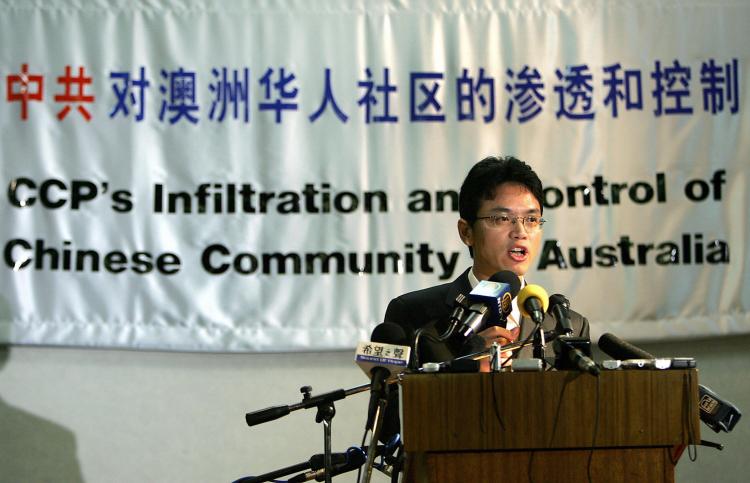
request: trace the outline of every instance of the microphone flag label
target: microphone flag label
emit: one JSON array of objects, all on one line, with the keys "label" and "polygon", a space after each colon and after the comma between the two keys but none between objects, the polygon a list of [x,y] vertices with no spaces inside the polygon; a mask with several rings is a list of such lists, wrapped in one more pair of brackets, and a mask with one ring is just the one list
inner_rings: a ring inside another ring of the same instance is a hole
[{"label": "microphone flag label", "polygon": [[501,316],[507,316],[512,310],[512,298],[510,285],[498,282],[483,280],[471,291],[468,298],[471,303],[485,303],[491,308],[493,319],[497,319]]},{"label": "microphone flag label", "polygon": [[369,377],[372,368],[377,367],[383,367],[389,369],[392,374],[397,374],[407,369],[410,356],[411,348],[407,346],[397,345],[367,341],[363,341],[358,344],[355,356],[355,361]]}]

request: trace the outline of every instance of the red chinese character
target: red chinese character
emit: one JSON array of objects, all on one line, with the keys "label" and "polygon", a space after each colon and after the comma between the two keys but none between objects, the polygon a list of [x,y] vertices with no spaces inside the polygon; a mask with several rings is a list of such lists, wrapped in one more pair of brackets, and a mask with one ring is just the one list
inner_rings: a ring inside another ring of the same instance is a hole
[{"label": "red chinese character", "polygon": [[[43,75],[28,75],[28,64],[23,63],[21,67],[21,75],[9,75],[6,77],[7,81],[7,101],[13,102],[21,101],[21,120],[27,120],[28,110],[28,101],[42,101],[43,97]],[[28,87],[33,84],[36,88],[35,92]],[[19,85],[18,89],[14,88]]]},{"label": "red chinese character", "polygon": [[[79,67],[78,76],[76,77],[71,76],[71,68],[68,64],[65,69],[65,75],[57,78],[58,83],[65,86],[64,94],[55,95],[55,102],[76,103],[90,103],[95,100],[94,95],[84,95],[85,86],[92,83],[92,77],[84,77],[84,67]],[[59,120],[63,120],[73,107],[67,104],[57,115]],[[78,105],[77,109],[86,120],[90,122],[91,116],[87,109],[82,105]],[[76,94],[72,94],[72,86],[76,85]]]}]

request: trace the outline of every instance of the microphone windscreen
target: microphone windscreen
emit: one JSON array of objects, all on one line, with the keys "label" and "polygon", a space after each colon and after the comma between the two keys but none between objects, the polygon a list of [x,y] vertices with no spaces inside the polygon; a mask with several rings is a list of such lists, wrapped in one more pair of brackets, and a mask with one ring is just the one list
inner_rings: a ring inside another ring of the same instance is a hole
[{"label": "microphone windscreen", "polygon": [[519,309],[524,316],[530,316],[525,306],[528,299],[535,298],[539,300],[542,306],[542,312],[546,312],[549,305],[549,297],[545,289],[539,285],[531,284],[527,284],[520,292],[517,300]]},{"label": "microphone windscreen", "polygon": [[550,308],[556,305],[563,305],[565,308],[569,308],[570,304],[568,300],[564,295],[560,294],[554,294],[549,297],[549,304]]},{"label": "microphone windscreen", "polygon": [[598,339],[598,347],[605,353],[616,360],[639,359],[655,359],[656,357],[648,352],[637,347],[629,343],[610,333],[605,333]]},{"label": "microphone windscreen", "polygon": [[375,342],[396,345],[401,345],[408,346],[409,342],[405,332],[401,326],[391,322],[384,322],[375,327],[371,335],[370,341]]},{"label": "microphone windscreen", "polygon": [[495,282],[502,283],[506,284],[510,286],[510,291],[512,298],[516,297],[520,291],[521,285],[519,277],[512,271],[504,270],[505,271],[500,271],[492,275],[489,280]]}]

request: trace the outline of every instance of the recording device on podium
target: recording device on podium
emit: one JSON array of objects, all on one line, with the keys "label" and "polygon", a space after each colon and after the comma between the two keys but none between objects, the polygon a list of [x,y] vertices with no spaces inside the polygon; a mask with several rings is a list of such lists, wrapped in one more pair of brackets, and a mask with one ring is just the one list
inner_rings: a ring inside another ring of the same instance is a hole
[{"label": "recording device on podium", "polygon": [[[599,348],[614,360],[603,361],[602,366],[606,369],[673,369],[692,368],[696,367],[695,359],[687,357],[665,358],[658,358],[652,354],[633,345],[609,333],[604,333],[598,341]],[[741,412],[734,404],[722,398],[705,385],[699,384],[699,414],[702,421],[715,432],[731,432],[741,417]]]}]

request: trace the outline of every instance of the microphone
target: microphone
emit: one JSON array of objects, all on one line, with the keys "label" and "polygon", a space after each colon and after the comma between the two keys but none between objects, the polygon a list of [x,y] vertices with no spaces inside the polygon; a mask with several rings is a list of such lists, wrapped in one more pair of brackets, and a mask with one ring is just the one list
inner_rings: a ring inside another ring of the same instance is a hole
[{"label": "microphone", "polygon": [[590,357],[590,342],[587,338],[562,335],[554,340],[554,349],[557,357],[556,362],[557,369],[565,369],[568,363],[577,368],[582,372],[586,372],[597,377],[600,373],[600,369]]},{"label": "microphone", "polygon": [[403,329],[398,324],[386,322],[376,326],[372,333],[370,342],[360,342],[355,355],[355,361],[366,374],[371,377],[371,396],[368,411],[368,418],[366,430],[372,429],[374,416],[380,399],[384,398],[387,390],[387,379],[393,374],[397,374],[405,370],[408,366],[411,349],[408,344],[408,339]]},{"label": "microphone", "polygon": [[486,325],[488,327],[495,325],[499,325],[505,329],[507,322],[507,317],[512,311],[512,301],[518,294],[521,288],[521,283],[519,278],[514,272],[507,270],[497,272],[491,276],[489,280],[495,282],[509,285],[510,289],[510,298],[504,297],[500,306],[499,316],[497,320],[498,324],[493,323],[494,319],[491,318]]},{"label": "microphone", "polygon": [[699,401],[700,419],[716,433],[722,431],[730,433],[738,421],[741,417],[741,413],[735,405],[728,401],[724,400],[717,395],[709,388],[699,384]]},{"label": "microphone", "polygon": [[460,342],[464,342],[483,329],[485,325],[489,326],[496,325],[505,326],[507,316],[512,310],[512,300],[518,293],[520,282],[517,275],[510,271],[501,271],[494,274],[489,280],[482,281],[468,294],[468,301],[471,305],[466,309],[467,315],[463,320],[457,335]]},{"label": "microphone", "polygon": [[466,304],[467,297],[464,293],[459,293],[454,300],[453,310],[449,318],[448,327],[444,333],[439,336],[439,340],[446,340],[453,334],[460,324],[465,312],[468,308]]},{"label": "microphone", "polygon": [[555,330],[560,336],[554,340],[554,348],[556,355],[556,366],[559,370],[567,367],[568,363],[582,372],[586,372],[594,376],[598,376],[600,372],[599,368],[591,358],[590,340],[587,338],[573,336],[574,331],[572,327],[569,315],[570,302],[566,297],[560,294],[555,294],[549,297],[549,306],[548,311],[557,321]]},{"label": "microphone", "polygon": [[562,335],[572,335],[574,331],[572,327],[569,315],[570,302],[564,295],[558,294],[554,294],[549,297],[549,307],[548,312],[557,320],[556,331]]},{"label": "microphone", "polygon": [[[323,469],[325,464],[325,454],[315,454],[308,459],[309,469],[316,470]],[[331,464],[336,465],[344,464],[349,460],[350,456],[350,451],[354,448],[350,448],[344,453],[331,453]]]},{"label": "microphone", "polygon": [[[365,452],[361,448],[355,447],[350,447],[345,454],[346,457],[343,463],[333,465],[330,474],[331,477],[359,468],[366,460]],[[308,471],[295,476],[288,480],[289,483],[296,483],[308,481],[314,479],[319,482],[325,480],[325,468]]]},{"label": "microphone", "polygon": [[549,305],[549,297],[545,289],[538,285],[532,284],[527,284],[518,295],[518,306],[523,316],[529,317],[537,324],[541,324],[544,317],[544,313],[547,309]]},{"label": "microphone", "polygon": [[598,339],[598,347],[609,356],[616,360],[641,359],[657,359],[654,355],[631,344],[610,333],[605,333]]},{"label": "microphone", "polygon": [[[376,364],[369,371],[372,377],[371,388],[371,397],[369,403],[367,420],[365,428],[365,435],[371,431],[371,443],[364,460],[356,466],[361,466],[366,460],[366,467],[363,480],[369,482],[375,458],[377,443],[382,429],[384,413],[387,407],[388,389],[387,379],[393,374],[401,372],[408,367],[410,351],[406,334],[400,326],[393,323],[386,322],[377,326],[373,331],[370,344],[360,343],[357,353],[356,359],[365,372],[367,371],[360,361],[364,360],[369,364]],[[377,350],[382,347],[382,351],[377,355],[378,359],[373,361],[373,355],[360,354],[360,348],[364,352],[370,345]]]}]

